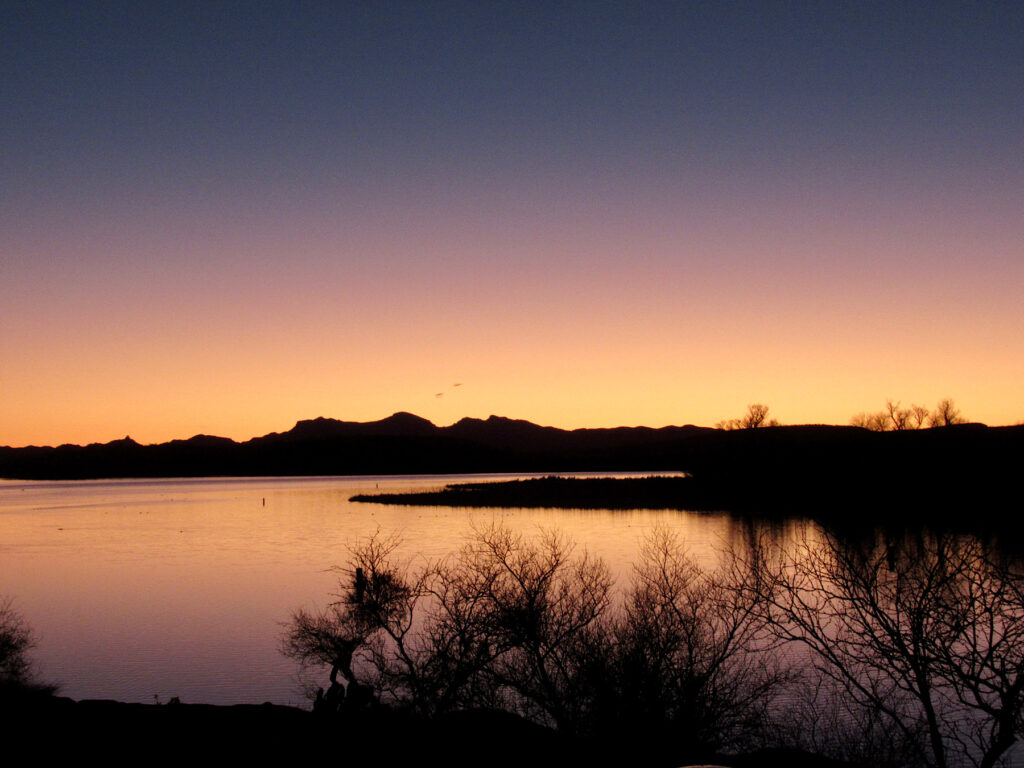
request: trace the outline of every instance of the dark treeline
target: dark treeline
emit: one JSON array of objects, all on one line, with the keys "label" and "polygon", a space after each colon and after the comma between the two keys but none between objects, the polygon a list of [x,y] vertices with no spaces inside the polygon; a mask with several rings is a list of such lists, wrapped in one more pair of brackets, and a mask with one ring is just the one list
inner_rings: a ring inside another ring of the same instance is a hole
[{"label": "dark treeline", "polygon": [[445,428],[408,414],[398,414],[378,422],[353,423],[322,419],[300,422],[289,432],[275,433],[240,443],[206,435],[157,445],[140,445],[129,439],[86,446],[0,448],[0,478],[71,479],[114,477],[149,477],[609,471],[689,472],[694,479],[687,491],[697,508],[748,510],[761,513],[801,513],[826,503],[831,506],[893,505],[912,500],[918,508],[1000,505],[1024,457],[1024,427],[991,427],[969,423],[930,429],[880,433],[857,427],[788,426],[732,431],[692,427],[585,429],[568,431],[501,418],[467,419]]}]

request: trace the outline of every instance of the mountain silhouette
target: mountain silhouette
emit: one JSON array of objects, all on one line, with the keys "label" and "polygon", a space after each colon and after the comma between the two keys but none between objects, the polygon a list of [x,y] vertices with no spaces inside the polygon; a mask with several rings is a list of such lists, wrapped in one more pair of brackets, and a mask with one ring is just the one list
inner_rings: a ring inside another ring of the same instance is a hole
[{"label": "mountain silhouette", "polygon": [[298,421],[290,430],[241,441],[205,435],[153,445],[141,445],[129,437],[103,444],[50,447],[0,447],[0,477],[20,479],[70,479],[132,477],[433,474],[623,471],[690,473],[694,480],[688,487],[702,509],[803,509],[823,504],[854,509],[902,504],[917,509],[940,506],[949,509],[987,504],[1003,511],[1024,454],[1024,426],[998,427],[970,424],[910,431],[878,433],[857,427],[809,425],[726,431],[693,426],[629,427],[565,430],[497,416],[484,419],[466,418],[444,428],[413,414],[401,412],[375,422],[352,422],[323,418]]}]

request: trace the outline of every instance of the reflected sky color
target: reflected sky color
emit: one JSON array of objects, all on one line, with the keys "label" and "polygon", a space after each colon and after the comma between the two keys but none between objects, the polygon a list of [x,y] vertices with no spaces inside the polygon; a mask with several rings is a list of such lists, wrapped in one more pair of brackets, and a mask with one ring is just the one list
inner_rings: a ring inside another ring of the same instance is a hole
[{"label": "reflected sky color", "polygon": [[561,427],[713,423],[763,401],[783,423],[840,423],[891,398],[927,404],[953,396],[968,417],[996,425],[1024,420],[1024,311],[1019,297],[1024,283],[1024,10],[1017,4],[740,2],[725,4],[338,3],[4,4],[0,52],[0,445],[104,441],[130,434],[142,443],[209,433],[244,439],[320,415],[362,422],[409,410],[440,424],[493,413]]},{"label": "reflected sky color", "polygon": [[[39,637],[33,656],[42,679],[60,684],[63,696],[148,702],[179,696],[183,702],[220,704],[263,703],[307,705],[295,663],[279,653],[283,625],[297,608],[320,609],[338,592],[338,574],[330,569],[346,564],[349,550],[377,531],[402,538],[396,556],[416,568],[459,551],[473,528],[501,521],[530,539],[541,529],[559,529],[578,549],[604,559],[624,594],[644,536],[658,525],[676,532],[700,566],[714,569],[725,546],[741,547],[750,529],[726,516],[665,511],[500,510],[389,506],[348,502],[354,493],[435,489],[448,482],[482,477],[274,478],[140,481],[32,482],[0,481],[0,527],[3,531],[0,582]],[[326,670],[315,670],[307,680],[323,686]],[[804,526],[793,524],[782,534],[795,535]]]}]

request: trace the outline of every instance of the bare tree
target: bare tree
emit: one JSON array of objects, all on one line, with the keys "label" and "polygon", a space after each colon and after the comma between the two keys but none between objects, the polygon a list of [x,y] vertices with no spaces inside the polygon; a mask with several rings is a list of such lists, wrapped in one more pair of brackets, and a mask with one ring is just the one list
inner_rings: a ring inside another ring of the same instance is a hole
[{"label": "bare tree", "polygon": [[30,678],[31,666],[27,657],[27,652],[34,644],[31,630],[21,616],[13,607],[13,603],[8,597],[0,601],[0,681],[7,683],[24,683]]},{"label": "bare tree", "polygon": [[463,548],[448,558],[413,569],[394,559],[395,541],[376,535],[353,550],[339,599],[322,614],[295,613],[285,638],[285,652],[303,662],[330,666],[333,687],[338,675],[371,682],[386,700],[431,716],[459,708],[486,706],[506,709],[572,734],[600,735],[612,732],[657,737],[657,744],[711,748],[737,743],[760,728],[782,676],[773,661],[762,654],[771,641],[755,623],[759,594],[750,581],[758,575],[728,556],[722,568],[708,573],[694,565],[673,535],[660,530],[645,542],[630,591],[617,603],[607,567],[554,530],[528,537],[498,523],[474,529]]},{"label": "bare tree", "polygon": [[963,417],[960,411],[955,405],[953,400],[949,398],[945,398],[938,403],[931,416],[931,426],[935,427],[946,426],[963,423],[966,421]]},{"label": "bare tree", "polygon": [[921,429],[927,426],[935,427],[961,423],[965,421],[951,399],[944,399],[939,403],[934,411],[930,411],[924,406],[913,404],[908,408],[900,408],[900,402],[889,399],[886,403],[886,408],[882,411],[871,413],[859,413],[851,418],[851,425],[877,431],[902,431],[908,429]]},{"label": "bare tree", "polygon": [[606,566],[585,552],[574,557],[571,544],[557,531],[542,532],[534,542],[500,524],[477,530],[462,565],[482,577],[488,585],[486,600],[491,640],[502,652],[496,653],[491,671],[500,685],[515,692],[527,706],[537,708],[561,730],[571,732],[582,730],[586,707],[587,672],[598,653],[594,649],[606,636],[602,622],[611,602],[611,578]]},{"label": "bare tree", "polygon": [[909,423],[911,428],[916,429],[922,429],[927,425],[930,418],[930,413],[927,407],[915,404],[911,404],[909,411]]},{"label": "bare tree", "polygon": [[778,426],[779,422],[774,419],[768,419],[769,406],[758,403],[748,405],[747,412],[742,418],[726,420],[716,423],[715,427],[719,429],[729,430],[744,429],[754,429],[762,427]]},{"label": "bare tree", "polygon": [[893,401],[889,399],[886,404],[887,425],[889,430],[896,431],[902,431],[908,428],[911,415],[910,411],[906,409],[901,409],[899,401]]},{"label": "bare tree", "polygon": [[394,702],[406,704],[429,716],[459,706],[491,704],[502,691],[528,713],[551,721],[569,732],[577,728],[581,717],[575,709],[574,689],[592,655],[583,649],[609,605],[611,581],[604,564],[584,553],[575,557],[566,538],[549,531],[533,542],[499,524],[476,530],[468,544],[452,558],[413,569],[393,558],[398,539],[375,535],[352,551],[352,562],[342,571],[351,586],[324,612],[316,614],[300,611],[293,615],[283,643],[283,652],[301,662],[330,665],[332,687],[339,671],[353,682],[352,656],[363,659],[363,678]]},{"label": "bare tree", "polygon": [[954,692],[957,701],[971,715],[957,720],[957,738],[967,751],[980,755],[979,768],[990,768],[1024,733],[1024,571],[1017,565],[995,556],[975,541],[958,548],[955,564],[956,579],[940,615],[941,641],[935,644],[940,679]]},{"label": "bare tree", "polygon": [[57,691],[57,686],[39,682],[27,653],[36,645],[36,639],[27,622],[15,608],[10,598],[0,598],[0,693],[36,693],[48,695]]},{"label": "bare tree", "polygon": [[892,727],[888,717],[874,708],[860,706],[846,694],[842,684],[810,667],[795,675],[795,684],[788,689],[785,706],[775,722],[775,742],[855,765],[879,768],[908,768],[919,764],[919,739],[908,739],[906,734]]},{"label": "bare tree", "polygon": [[889,421],[887,412],[866,413],[862,412],[851,418],[851,425],[875,431],[886,431],[889,427]]},{"label": "bare tree", "polygon": [[770,709],[787,675],[770,652],[773,643],[757,613],[761,597],[752,586],[756,574],[731,553],[722,553],[723,563],[717,570],[702,570],[686,553],[677,535],[666,529],[655,529],[643,543],[640,559],[634,569],[634,582],[625,602],[624,614],[617,625],[616,669],[618,694],[624,711],[617,712],[619,723],[658,733],[692,747],[716,750],[739,745],[764,731]]},{"label": "bare tree", "polygon": [[[371,662],[390,657],[381,647],[381,634],[392,644],[395,655],[403,661],[410,655],[405,643],[412,628],[416,605],[424,590],[418,580],[410,585],[403,567],[394,560],[393,553],[400,543],[396,536],[383,536],[378,533],[353,549],[349,567],[338,569],[346,578],[341,582],[345,589],[325,610],[311,613],[302,609],[294,613],[282,642],[282,653],[303,663],[330,666],[330,696],[334,698],[346,695],[340,691],[339,673],[344,677],[349,695],[364,691],[365,682],[359,682],[353,665],[354,659],[369,657]],[[377,675],[373,682],[377,687],[383,677],[378,663]]]},{"label": "bare tree", "polygon": [[763,577],[757,584],[767,610],[763,616],[780,639],[808,648],[817,670],[831,681],[855,710],[881,719],[919,764],[943,768],[958,762],[991,768],[1020,735],[1024,695],[1024,576],[990,556],[976,541],[948,536],[921,536],[916,540],[851,543],[826,534],[820,541],[805,537],[794,550],[760,557]]}]

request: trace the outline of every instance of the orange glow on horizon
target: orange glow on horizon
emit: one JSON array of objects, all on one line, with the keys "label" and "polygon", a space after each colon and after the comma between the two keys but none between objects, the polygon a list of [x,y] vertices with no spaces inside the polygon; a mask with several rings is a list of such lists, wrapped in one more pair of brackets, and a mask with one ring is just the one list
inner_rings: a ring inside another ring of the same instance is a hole
[{"label": "orange glow on horizon", "polygon": [[76,219],[68,229],[28,226],[11,237],[28,255],[3,311],[0,445],[104,442],[127,435],[147,444],[204,433],[244,440],[319,416],[366,422],[407,410],[439,424],[495,414],[563,428],[714,423],[740,414],[750,402],[765,402],[782,423],[847,423],[855,413],[880,409],[887,398],[928,405],[952,396],[969,418],[996,426],[1024,420],[1024,339],[1018,289],[1024,282],[1018,220],[999,198],[966,225],[943,215],[953,202],[918,197],[915,211],[880,219],[879,202],[864,191],[847,191],[808,210],[763,193],[741,195],[743,216],[688,197],[674,201],[655,185],[622,213],[581,187],[546,211],[536,202],[512,224],[504,200],[459,198],[452,213],[413,198],[359,218],[341,219],[326,201],[298,216],[207,223],[196,232],[189,217],[125,223],[129,233]]}]

